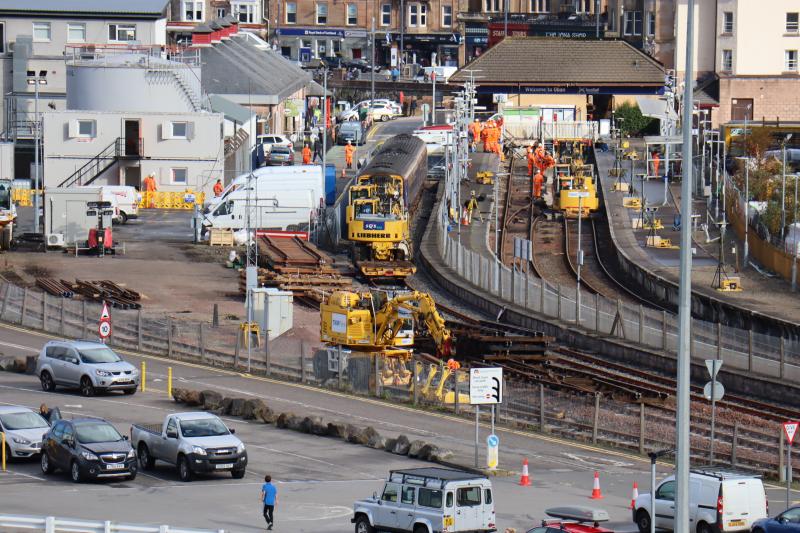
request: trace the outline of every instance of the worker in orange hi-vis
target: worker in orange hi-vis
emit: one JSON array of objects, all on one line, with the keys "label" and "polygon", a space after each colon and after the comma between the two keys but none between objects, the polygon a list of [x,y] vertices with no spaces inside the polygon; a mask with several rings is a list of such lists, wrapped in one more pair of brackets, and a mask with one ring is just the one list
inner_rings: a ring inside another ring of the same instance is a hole
[{"label": "worker in orange hi-vis", "polygon": [[527,173],[529,176],[533,175],[534,157],[534,152],[532,147],[528,145],[526,157],[527,161]]},{"label": "worker in orange hi-vis", "polygon": [[213,188],[213,192],[215,197],[218,197],[222,195],[224,188],[223,184],[221,179],[218,179],[214,185]]},{"label": "worker in orange hi-vis", "polygon": [[490,128],[488,123],[482,127],[480,137],[483,144],[483,152],[489,152],[490,134]]},{"label": "worker in orange hi-vis", "polygon": [[544,182],[544,177],[541,171],[538,171],[533,178],[533,198],[542,198],[542,190]]},{"label": "worker in orange hi-vis", "polygon": [[653,175],[658,177],[660,174],[659,175],[660,161],[660,156],[658,152],[657,151],[653,151],[652,155]]},{"label": "worker in orange hi-vis", "polygon": [[155,193],[157,190],[157,186],[154,174],[151,173],[146,176],[143,181],[143,185],[145,190],[145,203],[146,207],[151,208],[155,208]]},{"label": "worker in orange hi-vis", "polygon": [[353,159],[355,152],[355,147],[352,145],[350,140],[348,140],[345,149],[345,161],[347,169],[352,169]]},{"label": "worker in orange hi-vis", "polygon": [[302,150],[302,161],[303,165],[307,165],[311,164],[312,154],[311,150],[308,144],[305,144],[303,149]]}]

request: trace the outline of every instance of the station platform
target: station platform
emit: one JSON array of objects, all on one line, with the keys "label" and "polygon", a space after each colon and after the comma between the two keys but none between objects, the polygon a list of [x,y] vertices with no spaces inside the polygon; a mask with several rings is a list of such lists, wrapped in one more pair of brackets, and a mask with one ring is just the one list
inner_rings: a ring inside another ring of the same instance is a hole
[{"label": "station platform", "polygon": [[[596,160],[612,237],[616,245],[631,261],[651,274],[677,286],[679,281],[680,231],[672,227],[680,210],[680,184],[670,184],[665,194],[663,180],[645,180],[642,188],[640,174],[645,172],[645,161],[634,161],[633,179],[634,195],[613,190],[617,178],[608,174],[614,164],[614,152],[596,152]],[[691,223],[693,228],[692,291],[715,301],[737,307],[762,316],[800,325],[800,298],[790,292],[790,284],[778,278],[771,278],[752,268],[737,268],[737,256],[741,257],[743,246],[735,237],[733,230],[729,227],[726,236],[726,270],[728,277],[738,277],[743,288],[741,292],[718,291],[712,287],[717,267],[719,250],[717,242],[706,243],[707,237],[701,226],[706,220],[706,201],[695,199],[693,212],[702,215],[692,222],[682,216],[683,223]],[[674,248],[653,248],[645,245],[651,231],[647,229],[634,229],[634,219],[642,217],[640,212],[623,206],[625,196],[634,196],[641,199],[643,188],[646,206],[656,207],[655,217],[662,222],[664,228],[654,232],[662,238],[670,240]],[[625,159],[622,166],[626,171],[626,182],[630,184],[631,162]],[[717,235],[716,230],[711,231],[712,238]],[[636,147],[640,153],[643,147]]]},{"label": "station platform", "polygon": [[[471,163],[468,173],[469,180],[461,183],[461,209],[469,200],[474,190],[479,200],[479,210],[473,211],[472,220],[469,225],[462,225],[459,212],[459,220],[454,222],[451,227],[450,235],[456,238],[460,234],[461,242],[470,249],[486,257],[491,257],[490,249],[487,245],[487,232],[491,223],[493,198],[495,189],[493,185],[476,183],[477,173],[489,171],[496,175],[500,170],[500,164],[498,156],[492,153],[474,152],[470,158]],[[501,178],[498,187],[499,195],[502,199],[503,183]],[[493,236],[489,241],[494,242]],[[499,179],[495,175],[495,180]]]}]

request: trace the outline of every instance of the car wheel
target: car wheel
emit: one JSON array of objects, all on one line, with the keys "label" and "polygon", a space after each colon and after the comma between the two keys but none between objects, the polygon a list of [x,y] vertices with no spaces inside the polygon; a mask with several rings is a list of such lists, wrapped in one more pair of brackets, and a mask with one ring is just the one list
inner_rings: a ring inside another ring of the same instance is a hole
[{"label": "car wheel", "polygon": [[70,471],[71,478],[74,483],[78,483],[82,482],[82,478],[79,465],[77,461],[73,461],[71,464]]},{"label": "car wheel", "polygon": [[427,527],[423,525],[416,525],[413,530],[413,533],[429,533]]},{"label": "car wheel", "polygon": [[192,472],[188,460],[185,456],[181,456],[178,460],[178,465],[177,465],[179,477],[182,482],[187,482],[191,481],[192,477]]},{"label": "car wheel", "polygon": [[48,371],[42,371],[40,377],[40,381],[42,389],[46,392],[50,392],[54,391],[56,387],[53,379],[51,375]]},{"label": "car wheel", "polygon": [[8,443],[6,443],[5,446],[5,457],[7,462],[10,462],[13,458],[12,452],[10,447]]},{"label": "car wheel", "polygon": [[136,388],[133,388],[129,389],[124,389],[124,391],[123,391],[125,395],[132,395],[136,393]]},{"label": "car wheel", "polygon": [[95,395],[95,389],[90,379],[87,375],[81,378],[80,385],[80,391],[82,395],[86,397],[90,397]]},{"label": "car wheel", "polygon": [[127,481],[131,481],[135,480],[137,476],[137,472],[136,465],[137,464],[133,463],[130,470],[130,474],[125,478]]},{"label": "car wheel", "polygon": [[638,528],[640,533],[650,533],[650,515],[645,510],[641,509],[635,514],[636,520],[636,524]]},{"label": "car wheel", "polygon": [[146,444],[142,443],[139,448],[137,453],[140,466],[145,471],[153,469],[155,463],[155,459],[149,454],[149,450]]},{"label": "car wheel", "polygon": [[382,116],[381,121],[384,122],[388,122],[390,119],[389,115],[386,115],[386,114]]},{"label": "car wheel", "polygon": [[367,517],[365,516],[359,516],[355,524],[355,533],[375,533],[375,529],[371,526]]},{"label": "car wheel", "polygon": [[54,470],[54,468],[47,453],[46,452],[42,452],[40,460],[40,464],[42,472],[44,475],[51,474]]},{"label": "car wheel", "polygon": [[713,533],[712,529],[708,523],[704,522],[699,522],[697,528],[697,533]]},{"label": "car wheel", "polygon": [[120,212],[121,222],[121,224],[127,224],[128,220],[128,217],[126,213],[124,212]]},{"label": "car wheel", "polygon": [[233,478],[236,479],[241,479],[245,476],[246,472],[245,468],[240,470],[232,470],[231,473]]}]

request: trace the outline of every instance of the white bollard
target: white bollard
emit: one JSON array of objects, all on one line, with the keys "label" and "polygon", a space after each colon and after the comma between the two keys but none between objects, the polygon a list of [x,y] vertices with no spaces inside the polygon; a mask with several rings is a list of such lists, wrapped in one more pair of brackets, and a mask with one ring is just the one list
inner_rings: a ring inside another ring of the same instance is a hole
[{"label": "white bollard", "polygon": [[55,517],[50,516],[45,518],[45,533],[55,533]]},{"label": "white bollard", "polygon": [[112,533],[113,531],[112,526],[112,522],[108,520],[106,521],[104,521],[104,533]]}]

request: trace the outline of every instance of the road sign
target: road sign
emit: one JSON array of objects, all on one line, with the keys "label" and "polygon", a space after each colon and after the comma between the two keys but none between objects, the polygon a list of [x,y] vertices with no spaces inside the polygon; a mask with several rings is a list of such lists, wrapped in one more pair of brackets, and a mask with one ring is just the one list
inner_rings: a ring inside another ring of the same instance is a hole
[{"label": "road sign", "polygon": [[[718,401],[722,399],[725,391],[723,386],[720,382],[716,381],[713,386],[714,390],[714,396],[713,400]],[[712,382],[708,382],[704,387],[704,396],[707,400],[712,401]]]},{"label": "road sign", "polygon": [[716,377],[720,369],[723,364],[723,360],[719,359],[708,359],[704,361],[708,371],[711,379],[714,380]]},{"label": "road sign", "polygon": [[502,368],[496,367],[488,368],[470,368],[470,405],[480,405],[497,404],[502,403]]},{"label": "road sign", "polygon": [[798,428],[798,422],[783,422],[783,427],[787,440],[788,444],[791,445],[792,443]]},{"label": "road sign", "polygon": [[568,197],[573,198],[588,198],[591,194],[587,191],[569,191],[568,193]]},{"label": "road sign", "polygon": [[100,321],[110,321],[110,315],[108,307],[106,303],[107,302],[103,302],[103,306],[101,314]]},{"label": "road sign", "polygon": [[492,470],[496,469],[499,463],[499,438],[495,434],[490,434],[487,438],[487,467]]},{"label": "road sign", "polygon": [[112,327],[110,321],[106,320],[100,320],[98,331],[100,338],[105,339],[111,336],[112,332]]}]

